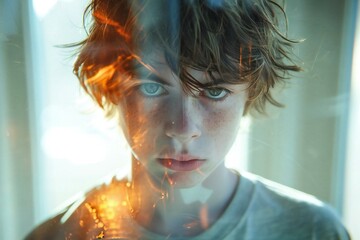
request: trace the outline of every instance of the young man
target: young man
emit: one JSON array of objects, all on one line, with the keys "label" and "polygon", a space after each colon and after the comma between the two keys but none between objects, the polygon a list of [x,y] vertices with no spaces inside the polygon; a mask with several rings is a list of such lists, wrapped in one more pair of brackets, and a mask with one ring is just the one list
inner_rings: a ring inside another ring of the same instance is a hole
[{"label": "young man", "polygon": [[330,208],[314,198],[249,174],[239,173],[224,166],[224,159],[236,136],[242,116],[253,109],[262,112],[266,102],[279,105],[271,96],[270,89],[284,79],[289,71],[301,70],[291,61],[291,49],[293,42],[279,31],[277,15],[286,16],[279,4],[268,0],[208,0],[156,1],[104,0],[93,0],[87,9],[93,19],[88,38],[80,44],[80,51],[74,69],[83,87],[109,115],[116,116],[132,151],[132,177],[113,180],[92,190],[57,216],[35,229],[26,239],[349,239],[348,234]]}]

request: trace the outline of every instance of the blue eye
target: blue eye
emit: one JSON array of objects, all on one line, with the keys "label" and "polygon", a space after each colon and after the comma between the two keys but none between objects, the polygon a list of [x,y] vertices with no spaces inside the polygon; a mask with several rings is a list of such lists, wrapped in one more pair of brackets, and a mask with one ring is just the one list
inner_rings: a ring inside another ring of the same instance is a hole
[{"label": "blue eye", "polygon": [[142,94],[148,97],[154,97],[163,95],[166,91],[160,84],[154,83],[147,83],[140,85],[139,89]]},{"label": "blue eye", "polygon": [[226,97],[230,92],[229,90],[222,88],[207,88],[209,89],[205,89],[202,91],[202,95],[208,98],[216,100],[220,100]]}]

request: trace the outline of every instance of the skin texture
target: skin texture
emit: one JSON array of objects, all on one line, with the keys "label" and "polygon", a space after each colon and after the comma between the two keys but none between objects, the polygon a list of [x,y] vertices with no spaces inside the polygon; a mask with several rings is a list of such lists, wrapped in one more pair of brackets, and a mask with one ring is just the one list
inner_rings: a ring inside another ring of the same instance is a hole
[{"label": "skin texture", "polygon": [[[178,78],[166,64],[162,57],[157,57],[159,60],[153,68],[155,72],[148,70],[140,70],[139,79],[134,79],[135,83],[120,103],[118,109],[120,113],[120,125],[131,148],[134,159],[140,162],[150,174],[152,179],[158,184],[166,184],[178,188],[185,188],[194,186],[200,183],[210,175],[216,168],[223,168],[224,158],[236,138],[246,99],[246,86],[225,84],[217,85],[214,93],[207,89],[194,93],[195,96],[188,94],[183,91]],[[174,171],[159,164],[158,159],[174,158],[178,160],[199,159],[199,167],[194,171]],[[204,84],[210,81],[206,73],[195,70],[190,70],[191,75]]]},{"label": "skin texture", "polygon": [[[206,72],[192,69],[187,69],[191,76],[201,83],[203,88],[190,93],[185,93],[176,74],[170,69],[162,55],[157,53],[148,56],[149,64],[136,69],[136,75],[130,79],[127,75],[126,81],[121,89],[124,97],[118,102],[119,122],[132,151],[132,178],[118,180],[114,178],[111,182],[94,189],[68,208],[65,214],[53,219],[34,231],[27,239],[36,239],[40,236],[46,236],[46,239],[93,239],[108,238],[137,239],[141,238],[141,232],[133,226],[138,224],[152,232],[167,237],[181,237],[194,236],[206,230],[216,222],[229,204],[239,183],[239,175],[225,167],[224,160],[237,135],[247,96],[247,85],[213,84]],[[217,83],[222,79],[216,79]],[[215,72],[214,77],[218,78]]]},{"label": "skin texture", "polygon": [[[191,220],[187,217],[196,215],[202,222],[201,226],[192,226],[192,231],[187,231],[187,235],[193,235],[202,231],[212,224],[221,214],[230,200],[238,181],[238,176],[224,166],[224,159],[237,135],[247,96],[245,85],[233,85],[227,84],[211,85],[206,89],[190,94],[184,92],[177,77],[171,70],[162,56],[153,54],[156,61],[151,66],[138,69],[138,77],[132,80],[132,86],[118,105],[120,125],[131,148],[133,161],[133,184],[141,199],[147,199],[142,202],[140,211],[148,214],[138,214],[137,221],[153,231],[163,234],[184,234],[184,226]],[[189,69],[190,74],[201,83],[209,83],[209,77],[205,72]],[[192,164],[184,166],[184,161],[194,160]],[[170,167],[180,163],[181,167]]]}]

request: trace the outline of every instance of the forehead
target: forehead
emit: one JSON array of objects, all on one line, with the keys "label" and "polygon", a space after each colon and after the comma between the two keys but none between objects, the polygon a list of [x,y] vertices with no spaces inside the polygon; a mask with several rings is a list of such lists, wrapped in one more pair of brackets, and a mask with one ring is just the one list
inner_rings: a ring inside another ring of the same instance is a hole
[{"label": "forehead", "polygon": [[[144,77],[151,75],[156,75],[162,77],[166,77],[184,78],[184,74],[180,72],[186,72],[185,78],[191,78],[195,81],[201,84],[215,83],[220,82],[221,78],[230,74],[223,74],[222,76],[217,72],[206,68],[196,67],[195,63],[194,66],[189,66],[184,64],[179,61],[171,64],[168,59],[166,59],[164,52],[159,51],[155,51],[145,55],[143,54],[139,63],[140,64],[136,64],[135,73],[137,76]],[[178,71],[174,65],[178,65],[180,69]],[[185,83],[186,85],[186,79],[181,79]]]}]

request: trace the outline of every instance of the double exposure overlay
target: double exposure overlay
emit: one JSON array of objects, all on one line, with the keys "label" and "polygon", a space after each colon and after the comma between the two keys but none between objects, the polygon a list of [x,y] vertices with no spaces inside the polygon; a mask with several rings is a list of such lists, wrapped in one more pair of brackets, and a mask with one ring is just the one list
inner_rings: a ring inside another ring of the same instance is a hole
[{"label": "double exposure overlay", "polygon": [[[287,11],[285,1],[256,0],[91,0],[83,12],[84,38],[81,42],[66,43],[56,46],[76,57],[72,67],[78,85],[93,101],[108,119],[114,120],[130,151],[128,159],[125,155],[115,157],[130,164],[128,173],[123,169],[109,180],[86,191],[28,233],[25,239],[274,239],[350,239],[349,233],[332,207],[313,196],[268,180],[260,173],[269,173],[290,166],[305,170],[312,157],[301,162],[292,159],[289,148],[283,154],[290,162],[271,167],[267,161],[283,150],[280,143],[272,143],[280,135],[300,134],[301,128],[290,129],[285,123],[279,131],[261,133],[269,135],[268,142],[252,139],[251,151],[261,151],[264,146],[272,149],[274,156],[263,156],[263,160],[249,159],[252,164],[263,170],[251,173],[232,168],[225,164],[245,119],[251,116],[267,117],[268,109],[285,107],[285,103],[278,91],[278,87],[292,81],[293,76],[304,70],[308,71],[295,48],[305,40],[290,35]],[[99,144],[91,144],[80,139],[67,139],[75,150],[97,148],[101,155],[92,158],[101,158],[108,154]],[[292,183],[303,176],[287,170],[282,180]],[[316,146],[304,153],[293,150],[292,155],[308,154],[316,158]],[[248,145],[243,144],[235,150],[240,153],[247,151]],[[45,149],[49,146],[45,138],[42,142]],[[321,177],[312,181],[321,183]],[[319,191],[326,197],[331,194]],[[261,126],[253,131],[263,131]],[[66,98],[66,92],[58,95]],[[295,119],[303,116],[291,115]],[[236,162],[242,159],[231,159]]]}]

